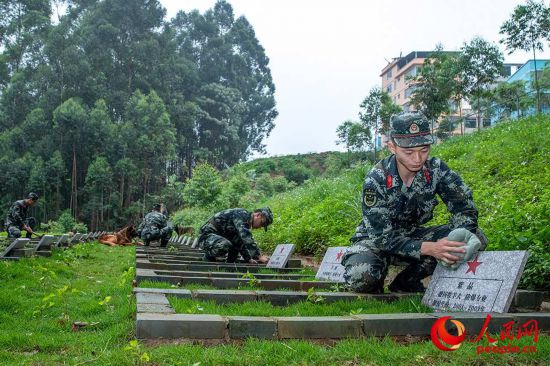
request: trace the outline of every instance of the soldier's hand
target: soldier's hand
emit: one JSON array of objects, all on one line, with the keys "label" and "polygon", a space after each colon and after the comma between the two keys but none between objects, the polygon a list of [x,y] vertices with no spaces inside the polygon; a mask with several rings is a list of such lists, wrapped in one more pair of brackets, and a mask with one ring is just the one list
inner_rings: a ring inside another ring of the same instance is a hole
[{"label": "soldier's hand", "polygon": [[429,255],[434,257],[444,262],[449,264],[453,264],[457,261],[462,258],[465,252],[465,248],[464,247],[465,243],[461,242],[454,241],[448,240],[447,237],[440,239],[436,242],[423,242],[421,248],[421,255]]},{"label": "soldier's hand", "polygon": [[258,262],[256,260],[252,259],[251,259],[247,262],[250,264],[258,264]]},{"label": "soldier's hand", "polygon": [[257,261],[260,263],[265,264],[269,261],[269,258],[267,256],[263,255],[259,257]]}]

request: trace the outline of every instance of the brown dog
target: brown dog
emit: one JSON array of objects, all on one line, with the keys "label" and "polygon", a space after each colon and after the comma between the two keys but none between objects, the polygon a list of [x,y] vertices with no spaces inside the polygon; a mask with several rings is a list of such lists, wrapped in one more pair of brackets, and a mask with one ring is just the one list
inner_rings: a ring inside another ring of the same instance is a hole
[{"label": "brown dog", "polygon": [[129,225],[120,230],[114,234],[105,234],[99,237],[98,240],[100,243],[111,246],[119,246],[134,245],[132,238],[137,236],[136,230],[134,225]]},{"label": "brown dog", "polygon": [[194,232],[194,228],[191,226],[183,226],[175,225],[174,230],[179,236],[185,234],[189,234],[187,235],[193,236]]}]

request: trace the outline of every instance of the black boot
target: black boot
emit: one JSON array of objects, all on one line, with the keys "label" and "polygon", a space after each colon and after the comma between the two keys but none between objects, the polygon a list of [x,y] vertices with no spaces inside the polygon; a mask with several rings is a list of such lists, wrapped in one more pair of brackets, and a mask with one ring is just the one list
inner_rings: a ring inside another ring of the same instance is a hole
[{"label": "black boot", "polygon": [[389,290],[392,292],[405,293],[424,293],[426,289],[420,280],[426,276],[421,277],[421,274],[415,273],[407,267],[406,269],[399,273],[389,286]]}]

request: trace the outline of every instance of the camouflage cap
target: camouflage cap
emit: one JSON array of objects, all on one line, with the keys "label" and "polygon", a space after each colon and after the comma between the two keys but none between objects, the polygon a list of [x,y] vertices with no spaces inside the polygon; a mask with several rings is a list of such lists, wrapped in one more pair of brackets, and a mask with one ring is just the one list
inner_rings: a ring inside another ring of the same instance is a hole
[{"label": "camouflage cap", "polygon": [[35,192],[30,192],[27,197],[27,199],[31,199],[33,201],[37,201],[39,198],[38,194],[34,193]]},{"label": "camouflage cap", "polygon": [[264,230],[267,231],[267,227],[273,222],[273,215],[271,209],[268,207],[264,207],[257,210],[262,213],[265,218],[264,226]]},{"label": "camouflage cap", "polygon": [[395,142],[397,146],[404,148],[414,147],[432,144],[434,143],[434,139],[430,129],[430,125],[428,120],[422,113],[416,112],[402,112],[392,116],[390,122],[391,127],[390,136]]}]

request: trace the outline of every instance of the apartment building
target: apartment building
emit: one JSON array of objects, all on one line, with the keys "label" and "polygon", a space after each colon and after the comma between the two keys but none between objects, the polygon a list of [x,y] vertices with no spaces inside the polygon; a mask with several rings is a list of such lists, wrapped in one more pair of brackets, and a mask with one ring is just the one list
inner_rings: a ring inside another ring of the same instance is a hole
[{"label": "apartment building", "polygon": [[[414,110],[410,103],[410,98],[414,91],[414,85],[410,85],[409,79],[417,75],[425,60],[434,51],[413,51],[406,55],[394,58],[383,68],[380,75],[382,90],[386,91],[390,96],[394,103],[402,107],[404,111]],[[462,115],[465,119],[464,133],[468,133],[476,130],[476,117],[474,112],[466,101],[463,101],[461,107],[462,111]],[[516,64],[506,63],[503,68],[503,76],[497,81],[504,81],[518,70],[524,64]],[[458,112],[451,112],[449,118],[458,118]],[[462,133],[458,126],[454,132],[458,134]],[[377,141],[377,145],[382,144],[385,140],[383,135],[381,142]],[[491,121],[487,119],[484,124],[490,125]],[[451,51],[443,51],[446,52],[455,53]]]}]

